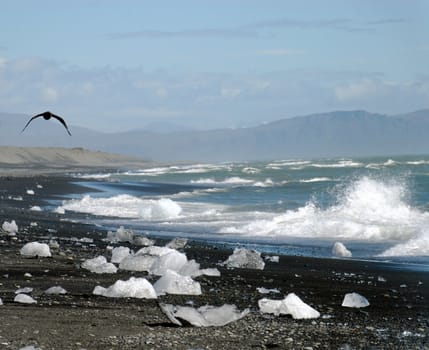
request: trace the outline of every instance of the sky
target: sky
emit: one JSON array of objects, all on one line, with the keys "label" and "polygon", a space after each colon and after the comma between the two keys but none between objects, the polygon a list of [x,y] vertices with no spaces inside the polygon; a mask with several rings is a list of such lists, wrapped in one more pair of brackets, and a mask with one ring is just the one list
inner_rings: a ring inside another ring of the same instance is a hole
[{"label": "sky", "polygon": [[429,107],[429,1],[423,0],[300,0],[170,0],[149,1],[141,0],[76,0],[72,1],[42,0],[1,0],[0,5],[0,112],[24,113],[30,116],[48,109],[64,117],[70,124],[108,132],[148,128],[186,128],[203,129],[248,127],[279,119],[321,112],[361,109],[376,113],[399,114]]}]

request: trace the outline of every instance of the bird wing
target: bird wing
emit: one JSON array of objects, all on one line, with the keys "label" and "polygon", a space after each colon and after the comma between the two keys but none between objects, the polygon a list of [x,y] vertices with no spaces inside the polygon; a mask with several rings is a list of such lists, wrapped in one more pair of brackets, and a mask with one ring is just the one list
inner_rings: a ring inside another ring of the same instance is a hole
[{"label": "bird wing", "polygon": [[22,130],[21,133],[22,133],[33,120],[39,117],[43,116],[44,113],[39,113],[41,114],[38,114],[34,116],[30,119]]},{"label": "bird wing", "polygon": [[51,112],[51,116],[57,119],[66,129],[69,135],[71,136],[71,134],[65,121],[62,117],[59,116],[52,113]]}]

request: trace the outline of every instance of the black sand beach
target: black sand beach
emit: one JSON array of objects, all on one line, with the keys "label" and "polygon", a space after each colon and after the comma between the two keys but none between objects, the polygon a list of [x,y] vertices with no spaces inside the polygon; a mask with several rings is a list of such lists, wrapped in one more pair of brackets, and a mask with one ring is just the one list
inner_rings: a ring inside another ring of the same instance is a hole
[{"label": "black sand beach", "polygon": [[[43,349],[429,349],[429,272],[401,269],[392,264],[336,259],[321,259],[287,256],[281,256],[279,262],[267,262],[265,270],[229,269],[216,265],[231,255],[231,250],[191,241],[184,250],[189,259],[194,259],[204,267],[218,267],[222,277],[197,277],[204,293],[200,296],[164,295],[157,300],[108,298],[92,295],[95,285],[109,286],[119,279],[127,279],[131,276],[146,276],[152,283],[156,279],[144,273],[120,271],[115,274],[94,274],[80,267],[83,260],[102,254],[108,257],[106,232],[96,227],[65,220],[70,217],[48,212],[29,211],[30,206],[44,204],[45,200],[65,193],[85,191],[79,186],[71,183],[71,177],[51,176],[0,177],[0,222],[15,220],[20,229],[17,236],[12,238],[3,232],[0,238],[0,297],[4,303],[0,307],[0,349],[18,349],[29,345]],[[159,308],[159,302],[185,305],[191,301],[194,306],[234,304],[241,310],[249,307],[251,312],[242,319],[222,327],[199,328],[190,326],[180,327],[173,325]],[[257,301],[264,297],[279,299],[292,292],[321,313],[321,318],[310,320],[295,320],[288,316],[263,315],[259,311]],[[52,258],[23,258],[19,252],[25,243],[34,241],[47,242],[54,237],[59,244],[59,249],[52,249]],[[361,309],[343,308],[341,304],[344,293],[357,292],[369,300],[371,306]],[[15,290],[23,287],[32,287],[37,304],[27,305],[14,302]],[[69,292],[64,295],[53,296],[42,293],[48,288],[59,284]],[[282,293],[263,295],[257,291],[257,287],[278,288]],[[26,189],[34,189],[38,183],[42,187],[35,196],[26,194]],[[82,241],[81,238],[92,238],[93,242]],[[127,243],[120,243],[135,249],[139,249]],[[158,240],[156,244],[163,245],[166,241]],[[19,195],[23,200],[15,200]]]}]

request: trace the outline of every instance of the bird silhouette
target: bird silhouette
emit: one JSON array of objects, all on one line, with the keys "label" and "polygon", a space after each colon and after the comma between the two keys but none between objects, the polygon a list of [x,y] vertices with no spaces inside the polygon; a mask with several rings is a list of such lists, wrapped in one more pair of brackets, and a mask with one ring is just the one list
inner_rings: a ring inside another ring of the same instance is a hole
[{"label": "bird silhouette", "polygon": [[70,136],[71,136],[71,134],[65,121],[63,118],[57,115],[56,115],[49,111],[47,111],[42,113],[41,113],[34,116],[29,120],[21,132],[22,133],[33,120],[39,117],[43,117],[46,120],[53,118],[57,119],[65,128]]}]

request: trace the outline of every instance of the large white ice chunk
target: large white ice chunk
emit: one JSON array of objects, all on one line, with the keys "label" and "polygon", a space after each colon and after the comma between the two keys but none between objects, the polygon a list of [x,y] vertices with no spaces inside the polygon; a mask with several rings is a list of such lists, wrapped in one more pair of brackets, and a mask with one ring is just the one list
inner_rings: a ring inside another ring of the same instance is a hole
[{"label": "large white ice chunk", "polygon": [[170,304],[161,305],[161,308],[170,320],[177,325],[183,325],[179,320],[184,320],[197,327],[222,326],[240,319],[247,315],[250,309],[246,309],[240,312],[235,305],[226,304],[222,306],[218,307],[206,305],[197,309],[185,306],[175,306]]},{"label": "large white ice chunk", "polygon": [[320,313],[316,310],[307,304],[302,301],[296,294],[290,293],[282,300],[272,300],[265,298],[258,301],[258,305],[261,312],[266,313],[271,313],[276,315],[285,314],[289,314],[295,319],[307,319],[316,318],[320,317]]},{"label": "large white ice chunk", "polygon": [[342,304],[343,307],[356,308],[361,308],[366,307],[370,305],[368,300],[363,296],[357,293],[353,292],[354,293],[347,293],[344,297]]},{"label": "large white ice chunk", "polygon": [[119,263],[125,258],[130,255],[130,250],[128,247],[124,247],[120,246],[113,249],[112,252],[111,262],[114,263]]},{"label": "large white ice chunk", "polygon": [[3,222],[2,227],[3,230],[11,235],[16,235],[16,234],[18,231],[18,227],[14,219],[10,222],[6,221]]},{"label": "large white ice chunk", "polygon": [[30,296],[25,294],[17,294],[14,299],[14,302],[26,304],[34,304],[38,302]]},{"label": "large white ice chunk", "polygon": [[51,253],[48,244],[36,242],[31,242],[26,244],[22,247],[20,251],[21,255],[29,257],[51,257]]},{"label": "large white ice chunk", "polygon": [[233,253],[224,263],[227,267],[234,268],[238,268],[257,269],[261,270],[264,269],[265,263],[261,257],[261,253],[254,250],[250,250],[243,248],[236,248]]},{"label": "large white ice chunk", "polygon": [[157,295],[171,294],[190,295],[202,295],[200,284],[192,279],[190,276],[183,276],[171,270],[167,270],[163,276],[153,285]]},{"label": "large white ice chunk", "polygon": [[157,297],[156,293],[152,285],[144,278],[139,278],[131,277],[128,281],[118,280],[114,284],[107,288],[104,288],[100,286],[96,286],[94,289],[93,294],[107,297],[118,298],[129,298],[127,297],[135,298],[156,299]]},{"label": "large white ice chunk", "polygon": [[348,250],[344,244],[340,242],[335,242],[332,248],[332,254],[337,257],[352,257],[352,254],[350,250]]},{"label": "large white ice chunk", "polygon": [[100,274],[105,273],[115,273],[117,272],[117,268],[114,264],[110,263],[109,264],[104,256],[99,256],[97,257],[92,259],[88,259],[86,260],[82,263],[82,267],[94,273]]}]

